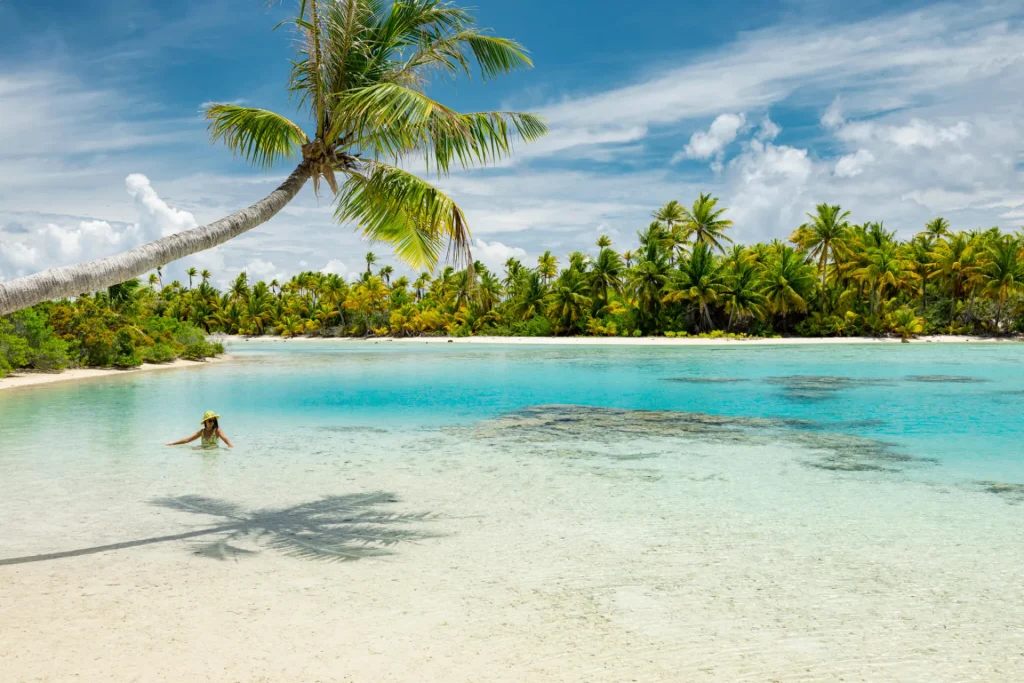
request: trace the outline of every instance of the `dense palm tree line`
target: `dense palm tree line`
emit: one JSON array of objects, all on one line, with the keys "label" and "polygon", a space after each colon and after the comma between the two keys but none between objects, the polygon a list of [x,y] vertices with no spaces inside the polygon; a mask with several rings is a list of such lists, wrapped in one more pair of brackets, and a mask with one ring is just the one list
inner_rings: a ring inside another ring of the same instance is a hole
[{"label": "dense palm tree line", "polygon": [[620,253],[607,235],[598,238],[595,253],[572,252],[564,261],[545,251],[532,266],[510,258],[498,274],[477,261],[464,268],[396,277],[392,266],[378,267],[375,253],[366,254],[366,267],[353,282],[333,274],[302,272],[284,282],[251,282],[243,271],[221,292],[210,283],[211,272],[186,269],[187,282],[163,283],[163,272],[151,274],[146,287],[136,279],[78,299],[44,303],[0,320],[0,367],[22,365],[51,367],[55,345],[67,344],[72,364],[123,365],[213,351],[199,345],[203,333],[294,336],[549,335],[633,336],[650,335],[780,335],[819,336],[950,334],[1010,334],[1024,331],[1024,234],[1006,234],[998,229],[955,231],[943,217],[928,222],[919,233],[903,241],[879,222],[854,223],[841,207],[823,204],[784,240],[746,246],[732,243],[726,209],[709,195],[701,195],[690,208],[672,201],[654,212],[652,222],[637,234],[638,244]]},{"label": "dense palm tree line", "polygon": [[420,335],[651,335],[722,334],[831,336],[895,334],[906,337],[925,332],[1002,334],[1019,331],[1024,323],[1024,238],[993,229],[953,232],[945,219],[936,218],[909,240],[901,240],[879,222],[854,223],[841,207],[822,204],[784,241],[747,245],[732,244],[726,210],[711,195],[701,195],[690,208],[672,201],[654,212],[654,221],[637,234],[639,245],[620,254],[606,235],[597,240],[597,253],[571,252],[563,263],[548,251],[532,266],[510,258],[502,273],[493,273],[478,261],[459,271],[449,266],[435,274],[396,278],[389,265],[375,270],[376,255],[366,254],[366,270],[352,283],[336,275],[304,272],[283,283],[250,282],[244,271],[222,293],[209,284],[207,272],[195,287],[172,283],[145,296],[153,313],[190,323],[209,332],[255,335],[415,336]]}]

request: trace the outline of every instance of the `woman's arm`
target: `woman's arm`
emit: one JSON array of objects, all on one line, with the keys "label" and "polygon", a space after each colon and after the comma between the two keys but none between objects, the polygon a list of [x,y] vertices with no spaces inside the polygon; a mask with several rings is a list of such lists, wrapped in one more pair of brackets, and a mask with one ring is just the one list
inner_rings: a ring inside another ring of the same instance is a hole
[{"label": "woman's arm", "polygon": [[184,444],[195,440],[201,436],[203,430],[199,430],[194,434],[190,437],[185,438],[177,441],[166,444],[167,446],[171,446]]},{"label": "woman's arm", "polygon": [[229,448],[233,448],[233,445],[223,432],[223,431],[218,428],[218,436],[227,444]]}]

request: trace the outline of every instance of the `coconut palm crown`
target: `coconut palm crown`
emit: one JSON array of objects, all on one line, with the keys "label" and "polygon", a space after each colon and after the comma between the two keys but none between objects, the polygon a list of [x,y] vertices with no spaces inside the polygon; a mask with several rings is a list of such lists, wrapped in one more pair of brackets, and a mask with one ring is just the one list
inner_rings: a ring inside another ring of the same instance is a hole
[{"label": "coconut palm crown", "polygon": [[427,170],[445,176],[452,168],[491,164],[512,154],[514,141],[533,142],[547,131],[537,115],[503,111],[460,113],[429,97],[424,91],[432,76],[478,75],[486,80],[533,65],[523,46],[477,27],[470,12],[438,0],[299,0],[298,15],[291,21],[300,36],[288,86],[300,112],[308,117],[308,128],[272,111],[230,104],[211,104],[204,110],[211,137],[257,168],[271,169],[288,162],[298,162],[287,179],[267,197],[248,208],[210,224],[172,235],[113,257],[52,270],[0,284],[0,315],[43,301],[93,291],[131,279],[157,267],[227,241],[271,219],[310,179],[317,193],[325,183],[334,195],[337,222],[356,224],[368,239],[392,244],[397,256],[415,267],[433,268],[447,243],[454,261],[470,263],[469,227],[463,212],[450,197],[402,166],[424,160]]}]

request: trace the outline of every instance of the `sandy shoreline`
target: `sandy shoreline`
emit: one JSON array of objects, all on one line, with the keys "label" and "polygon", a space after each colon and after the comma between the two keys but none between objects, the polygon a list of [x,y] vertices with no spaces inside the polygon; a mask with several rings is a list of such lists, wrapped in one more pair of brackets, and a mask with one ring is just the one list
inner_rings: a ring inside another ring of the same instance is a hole
[{"label": "sandy shoreline", "polygon": [[127,369],[103,368],[81,368],[71,369],[58,373],[23,372],[19,373],[13,373],[4,378],[0,378],[0,391],[45,385],[62,382],[122,375],[130,375],[142,372],[147,372],[195,367],[200,367],[207,363],[215,363],[227,360],[229,356],[221,356],[217,358],[211,358],[206,361],[191,361],[179,359],[165,364],[145,364],[137,368]]},{"label": "sandy shoreline", "polygon": [[[301,337],[285,338],[268,336],[251,337],[221,335],[214,338],[218,341],[236,343],[305,343],[316,342],[349,343],[383,342],[436,344],[443,343],[474,344],[602,346],[743,346],[806,345],[893,344],[901,343],[899,338],[854,337],[834,338],[788,338],[716,339],[688,337],[684,338],[650,337],[631,338],[627,337],[507,337],[481,336],[453,338],[449,337],[418,337],[396,338],[388,337],[366,338],[334,337]],[[910,343],[977,343],[984,344],[1021,342],[1021,338],[996,338],[969,336],[936,335],[919,337]]]}]

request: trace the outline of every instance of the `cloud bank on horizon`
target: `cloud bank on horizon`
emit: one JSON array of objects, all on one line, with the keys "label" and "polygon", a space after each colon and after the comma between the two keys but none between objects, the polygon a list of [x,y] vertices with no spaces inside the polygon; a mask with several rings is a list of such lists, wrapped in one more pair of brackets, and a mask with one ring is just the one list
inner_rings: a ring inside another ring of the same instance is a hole
[{"label": "cloud bank on horizon", "polygon": [[[552,133],[498,168],[457,172],[438,183],[464,206],[474,232],[475,255],[495,270],[510,256],[529,262],[542,252],[592,251],[597,236],[608,233],[620,248],[631,248],[655,208],[673,198],[689,204],[702,190],[719,196],[735,224],[734,239],[746,242],[786,237],[819,202],[840,203],[859,221],[879,220],[907,235],[942,214],[958,228],[1000,226],[1012,230],[1024,221],[1024,13],[1017,2],[979,4],[971,13],[952,3],[834,22],[792,19],[734,35],[727,41],[681,57],[666,51],[660,67],[636,63],[632,79],[600,88],[540,97],[520,90],[499,91],[502,100],[489,105],[541,111]],[[195,104],[155,103],[117,79],[95,79],[53,62],[8,62],[0,72],[0,278],[10,278],[51,267],[104,256],[224,215],[265,195],[279,179],[246,172],[224,150],[207,148]],[[385,245],[367,245],[351,229],[332,225],[330,203],[308,191],[269,223],[241,238],[166,269],[175,278],[188,266],[213,270],[218,283],[246,268],[252,277],[278,278],[303,270],[358,274],[366,250],[388,257]],[[260,92],[225,92],[223,96],[263,106]],[[523,82],[545,82],[545,66],[542,62]],[[57,140],[37,136],[41,128],[60,130]]]}]

